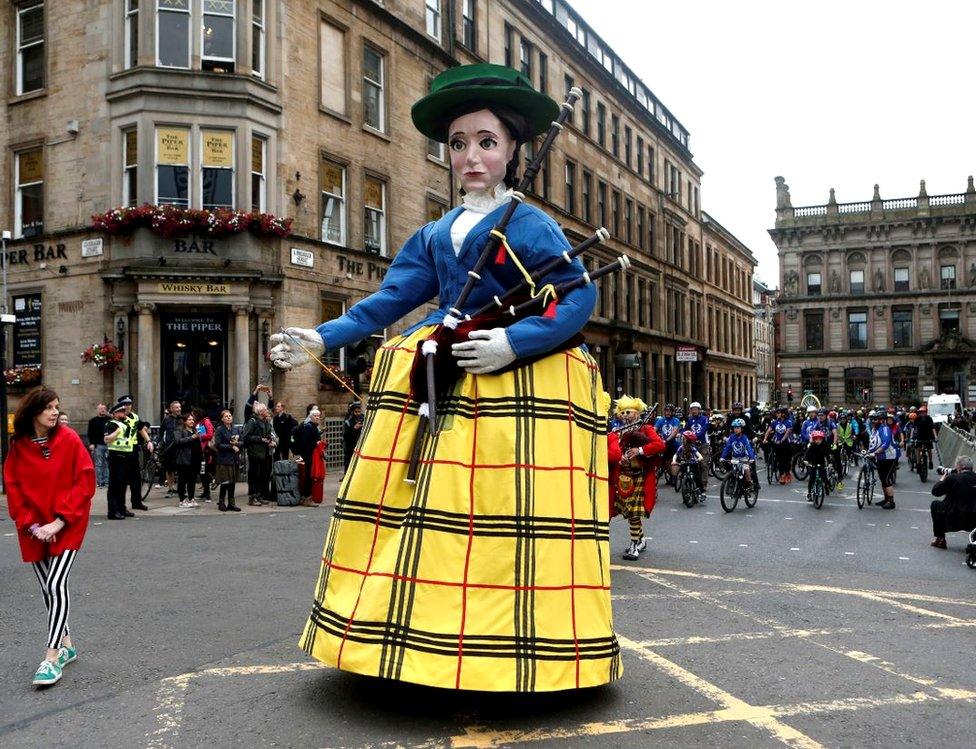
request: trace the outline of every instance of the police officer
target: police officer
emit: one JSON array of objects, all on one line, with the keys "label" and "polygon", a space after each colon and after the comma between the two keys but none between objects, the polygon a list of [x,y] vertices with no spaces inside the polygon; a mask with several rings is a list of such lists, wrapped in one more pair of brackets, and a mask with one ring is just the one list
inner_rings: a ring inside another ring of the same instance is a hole
[{"label": "police officer", "polygon": [[[131,431],[126,443],[129,447],[127,481],[127,485],[131,494],[131,504],[133,509],[144,510],[150,509],[142,501],[140,454],[140,441],[145,442],[148,453],[152,453],[154,447],[148,434],[148,423],[140,421],[138,414],[134,412],[132,406],[133,402],[131,396],[123,395],[118,402],[126,407],[124,422],[129,426]],[[125,505],[124,491],[121,506],[124,512]]]},{"label": "police officer", "polygon": [[126,420],[127,405],[119,401],[111,409],[111,420],[106,424],[104,440],[107,446],[107,453],[109,472],[109,480],[107,492],[108,519],[123,519],[135,515],[125,510],[125,489],[128,482],[129,464],[131,449],[130,441],[135,439]]}]

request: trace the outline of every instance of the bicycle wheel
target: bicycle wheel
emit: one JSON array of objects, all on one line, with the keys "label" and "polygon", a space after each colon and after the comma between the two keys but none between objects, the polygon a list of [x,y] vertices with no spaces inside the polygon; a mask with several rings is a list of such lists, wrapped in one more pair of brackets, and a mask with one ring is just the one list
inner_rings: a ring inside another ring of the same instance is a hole
[{"label": "bicycle wheel", "polygon": [[824,500],[825,490],[822,480],[819,479],[815,481],[812,492],[813,504],[816,509],[821,509]]},{"label": "bicycle wheel", "polygon": [[916,462],[916,469],[921,482],[926,482],[928,471],[928,456],[926,451],[922,451],[918,454],[918,458]]},{"label": "bicycle wheel", "polygon": [[720,500],[723,510],[728,513],[732,512],[736,507],[738,500],[738,493],[737,480],[732,476],[726,476],[720,486]]},{"label": "bicycle wheel", "polygon": [[801,482],[807,480],[809,471],[801,457],[802,454],[798,453],[793,460],[793,467],[792,472],[796,479]]},{"label": "bicycle wheel", "polygon": [[771,485],[778,481],[778,473],[776,468],[775,461],[768,462],[766,467],[767,483]]},{"label": "bicycle wheel", "polygon": [[691,508],[697,501],[697,488],[692,481],[684,481],[682,488],[682,496],[683,502],[686,507]]},{"label": "bicycle wheel", "polygon": [[840,459],[841,477],[845,479],[848,475],[850,466],[848,453],[842,448],[840,454]]},{"label": "bicycle wheel", "polygon": [[747,508],[753,508],[757,503],[759,492],[758,481],[752,481],[751,490],[747,490],[743,497],[745,504]]},{"label": "bicycle wheel", "polygon": [[710,471],[714,477],[720,481],[724,480],[728,477],[729,473],[727,470],[722,467],[720,459],[714,459]]},{"label": "bicycle wheel", "polygon": [[154,454],[149,456],[144,453],[140,458],[141,468],[140,472],[141,486],[140,496],[143,501],[148,497],[157,478],[159,464]]},{"label": "bicycle wheel", "polygon": [[868,480],[866,467],[862,466],[862,467],[858,474],[856,492],[856,499],[858,508],[863,509],[866,503],[867,493],[867,486]]}]

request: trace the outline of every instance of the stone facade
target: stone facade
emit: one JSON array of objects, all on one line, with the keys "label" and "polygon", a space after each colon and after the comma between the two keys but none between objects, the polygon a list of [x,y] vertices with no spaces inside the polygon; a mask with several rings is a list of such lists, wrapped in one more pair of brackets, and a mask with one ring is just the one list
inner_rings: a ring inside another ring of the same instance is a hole
[{"label": "stone facade", "polygon": [[965,193],[928,196],[923,180],[917,197],[883,200],[876,184],[872,200],[855,203],[838,203],[831,188],[828,204],[793,208],[785,180],[777,178],[776,226],[769,232],[778,248],[780,262],[782,343],[779,355],[783,388],[791,387],[798,393],[810,389],[824,401],[854,405],[865,403],[912,403],[935,393],[959,393],[965,403],[976,398],[976,192],[971,176]]},{"label": "stone facade", "polygon": [[775,326],[776,315],[775,300],[775,291],[770,289],[761,281],[753,279],[753,305],[755,310],[754,333],[754,341],[756,376],[756,402],[769,403],[781,400],[777,390],[776,373]]},{"label": "stone facade", "polygon": [[[456,204],[457,195],[443,150],[419,135],[410,123],[410,106],[427,90],[431,77],[452,64],[486,60],[520,67],[558,101],[571,83],[587,94],[537,180],[530,198],[558,219],[571,241],[579,241],[604,224],[613,236],[589,258],[592,267],[626,252],[632,271],[605,279],[597,312],[586,332],[612,392],[631,391],[659,401],[704,396],[710,349],[704,309],[727,293],[724,282],[706,283],[699,167],[694,163],[686,129],[565,3],[475,2],[469,19],[459,3],[414,0],[236,3],[225,56],[201,35],[174,36],[153,3],[127,15],[120,2],[65,0],[24,17],[36,5],[29,0],[4,7],[0,68],[7,72],[7,95],[0,104],[0,226],[15,229],[8,249],[8,306],[30,294],[41,295],[40,350],[44,381],[59,390],[67,410],[80,419],[97,403],[131,391],[142,414],[155,421],[171,397],[227,403],[238,418],[255,383],[268,380],[296,413],[317,401],[332,415],[341,414],[350,397],[314,367],[286,375],[270,372],[264,358],[268,334],[286,325],[313,326],[376,290],[395,251],[419,226]],[[162,238],[142,228],[131,235],[103,235],[90,230],[90,216],[120,205],[168,202],[174,189],[191,209],[215,202],[221,178],[229,185],[225,203],[293,219],[290,237]],[[41,86],[21,93],[16,30],[24,23],[42,30]],[[105,337],[123,346],[122,370],[105,374],[79,364],[83,348]],[[378,336],[355,352],[330,352],[329,363],[340,370],[367,369]],[[39,173],[43,197],[39,223],[24,226],[24,184]],[[186,0],[189,27],[201,28],[202,4]],[[678,345],[696,351],[697,364],[675,362]],[[421,309],[384,334],[391,336],[426,313]]]}]

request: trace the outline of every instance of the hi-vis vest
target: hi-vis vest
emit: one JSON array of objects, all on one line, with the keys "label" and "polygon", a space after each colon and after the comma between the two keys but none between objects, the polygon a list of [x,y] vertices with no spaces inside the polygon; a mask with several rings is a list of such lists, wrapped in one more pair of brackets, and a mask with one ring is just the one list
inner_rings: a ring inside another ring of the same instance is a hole
[{"label": "hi-vis vest", "polygon": [[108,450],[116,452],[131,453],[135,448],[138,438],[136,427],[138,420],[138,416],[133,412],[123,421],[112,419],[113,423],[118,424],[122,430],[120,435],[112,442],[107,445]]}]

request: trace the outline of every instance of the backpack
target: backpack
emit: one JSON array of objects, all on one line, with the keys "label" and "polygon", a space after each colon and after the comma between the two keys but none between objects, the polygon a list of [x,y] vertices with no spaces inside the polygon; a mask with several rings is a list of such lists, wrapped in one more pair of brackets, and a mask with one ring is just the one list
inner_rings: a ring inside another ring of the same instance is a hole
[{"label": "backpack", "polygon": [[273,463],[273,489],[278,506],[297,506],[301,499],[299,488],[298,465],[290,460],[281,460]]}]

